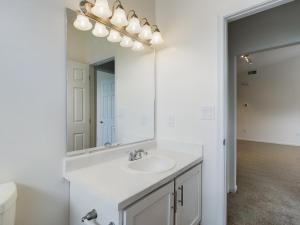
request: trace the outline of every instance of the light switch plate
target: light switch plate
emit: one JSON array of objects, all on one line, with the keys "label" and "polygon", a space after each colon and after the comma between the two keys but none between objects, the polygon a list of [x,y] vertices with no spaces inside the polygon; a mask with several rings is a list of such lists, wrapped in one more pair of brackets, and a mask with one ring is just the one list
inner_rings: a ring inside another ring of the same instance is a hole
[{"label": "light switch plate", "polygon": [[203,120],[214,120],[215,118],[215,107],[213,106],[203,106],[202,108],[201,106],[200,113],[200,119]]},{"label": "light switch plate", "polygon": [[167,126],[170,128],[175,128],[175,117],[173,115],[169,115],[167,121]]}]

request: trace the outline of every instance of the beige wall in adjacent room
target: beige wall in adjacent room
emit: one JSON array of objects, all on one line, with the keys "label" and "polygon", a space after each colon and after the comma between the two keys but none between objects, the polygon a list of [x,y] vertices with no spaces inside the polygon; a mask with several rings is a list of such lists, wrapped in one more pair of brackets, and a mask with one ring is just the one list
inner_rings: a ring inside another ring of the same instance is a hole
[{"label": "beige wall in adjacent room", "polygon": [[290,58],[274,64],[262,66],[257,68],[258,75],[248,75],[247,71],[238,73],[238,79],[237,124],[237,131],[238,139],[287,145],[291,145],[300,146],[300,104],[298,104],[300,97],[300,90],[299,86],[300,82],[300,56]]}]

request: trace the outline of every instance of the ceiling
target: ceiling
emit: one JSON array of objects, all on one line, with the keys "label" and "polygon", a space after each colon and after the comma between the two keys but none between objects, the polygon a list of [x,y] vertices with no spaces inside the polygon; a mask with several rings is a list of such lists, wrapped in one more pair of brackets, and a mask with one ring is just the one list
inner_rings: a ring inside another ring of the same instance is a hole
[{"label": "ceiling", "polygon": [[296,45],[294,45],[286,47],[274,49],[266,51],[250,54],[250,58],[252,61],[254,63],[250,65],[239,58],[237,63],[238,71],[241,72],[249,71],[257,69],[264,66],[270,65],[281,62],[294,57],[300,56],[300,44]]}]

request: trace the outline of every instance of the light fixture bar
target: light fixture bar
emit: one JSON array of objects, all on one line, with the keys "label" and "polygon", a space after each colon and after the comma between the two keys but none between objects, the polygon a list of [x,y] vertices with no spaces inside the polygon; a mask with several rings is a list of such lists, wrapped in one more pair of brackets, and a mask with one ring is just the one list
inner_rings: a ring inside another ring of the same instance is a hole
[{"label": "light fixture bar", "polygon": [[122,28],[118,27],[111,23],[109,19],[104,19],[96,16],[91,13],[91,9],[94,5],[94,4],[86,0],[84,0],[80,2],[80,8],[83,14],[91,20],[95,21],[104,25],[107,27],[117,31],[125,36],[127,36],[149,47],[152,47],[151,43],[138,37],[138,35],[132,34],[126,31],[125,28]]}]

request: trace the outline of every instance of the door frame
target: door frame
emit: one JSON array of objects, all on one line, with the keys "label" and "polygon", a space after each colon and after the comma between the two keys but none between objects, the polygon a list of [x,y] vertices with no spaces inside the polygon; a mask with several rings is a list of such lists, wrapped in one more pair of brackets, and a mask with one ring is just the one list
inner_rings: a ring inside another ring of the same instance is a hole
[{"label": "door frame", "polygon": [[[227,175],[227,149],[226,145],[228,122],[227,124],[228,96],[228,87],[227,89],[228,80],[228,23],[241,19],[248,16],[253,15],[278,6],[295,1],[293,0],[268,0],[261,3],[249,3],[249,6],[242,8],[238,8],[238,9],[220,13],[218,16],[218,77],[217,114],[218,142],[217,144],[222,154],[218,154],[218,165],[220,166],[219,171],[220,171],[221,183],[223,191],[221,192],[223,201],[223,207],[222,224],[225,225],[227,224],[227,192],[228,188]],[[236,166],[236,148],[234,157]],[[236,167],[234,176],[236,177]],[[236,131],[234,137],[236,138]]]}]

